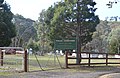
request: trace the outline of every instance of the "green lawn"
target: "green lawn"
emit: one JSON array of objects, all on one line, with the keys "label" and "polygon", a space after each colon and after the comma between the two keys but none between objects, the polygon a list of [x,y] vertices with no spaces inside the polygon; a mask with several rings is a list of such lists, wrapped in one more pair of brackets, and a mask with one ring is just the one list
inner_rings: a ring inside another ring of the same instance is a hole
[{"label": "green lawn", "polygon": [[[41,70],[40,66],[45,70],[53,69],[57,69],[63,67],[61,68],[65,68],[65,56],[57,56],[57,57],[54,55],[50,55],[38,56],[37,54],[35,58],[35,55],[29,55],[28,59],[29,58],[28,64],[29,62],[28,68],[29,66],[29,71],[40,70]],[[18,54],[20,55],[4,55],[4,66],[0,66],[6,70],[23,70],[23,55],[21,54],[22,55]],[[106,60],[101,59],[103,60],[96,59],[95,60],[91,60],[92,63],[100,63],[98,62],[102,63],[106,61]],[[69,63],[76,63],[76,60],[75,59],[71,59],[70,58]],[[120,62],[119,58],[118,60],[109,60],[109,62]],[[80,62],[85,63],[89,62],[87,61],[89,60],[85,60],[85,59]],[[109,65],[112,66],[120,66],[120,65]],[[104,65],[98,65],[101,66],[106,66]],[[0,70],[4,70],[2,69],[0,69]],[[37,60],[36,58],[37,56]]]}]

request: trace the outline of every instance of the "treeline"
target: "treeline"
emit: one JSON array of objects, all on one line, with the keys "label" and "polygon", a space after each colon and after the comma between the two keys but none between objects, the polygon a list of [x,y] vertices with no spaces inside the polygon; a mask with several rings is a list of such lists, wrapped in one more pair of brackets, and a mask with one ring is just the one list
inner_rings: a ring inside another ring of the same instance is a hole
[{"label": "treeline", "polygon": [[50,7],[46,10],[42,10],[38,19],[35,24],[35,27],[37,31],[38,41],[39,41],[41,46],[43,50],[43,51],[51,47],[52,48],[54,48],[54,41],[55,39],[59,39],[70,38],[77,37],[78,42],[78,46],[76,47],[79,47],[79,51],[81,46],[83,46],[88,42],[92,40],[92,35],[95,30],[95,28],[99,22],[100,21],[97,15],[95,15],[95,12],[97,8],[93,7],[97,4],[94,1],[90,0],[84,0],[80,1],[76,0],[64,0],[66,1],[61,1],[56,3],[52,6]]},{"label": "treeline", "polygon": [[[89,0],[87,2],[86,0],[80,3],[83,3],[78,5],[79,6],[86,5],[86,7],[84,6],[80,8],[83,9],[78,12],[82,14],[82,17],[78,17],[82,20],[79,21],[80,26],[79,27],[77,22],[78,13],[77,15],[78,10],[77,8],[75,9],[73,8],[77,7],[77,2],[75,1],[63,1],[55,3],[52,7],[51,5],[47,10],[42,10],[39,16],[37,21],[34,22],[34,26],[33,24],[31,24],[34,30],[35,28],[35,32],[31,32],[33,33],[33,38],[32,38],[25,36],[27,39],[25,46],[33,48],[33,50],[40,51],[43,53],[52,50],[54,45],[54,40],[57,39],[62,38],[60,39],[69,38],[77,37],[77,33],[78,35],[80,33],[78,29],[81,28],[81,40],[82,48],[80,49],[84,50],[86,49],[90,51],[105,52],[114,52],[118,53],[119,51],[119,33],[119,22],[115,22],[111,21],[112,22],[106,21],[100,21],[98,17],[94,13],[97,9],[93,7],[97,4],[96,3]],[[28,27],[24,29],[29,29],[29,25],[26,25],[28,26]],[[92,7],[87,7],[88,5]],[[21,25],[21,29],[22,31],[22,27]],[[25,38],[24,40],[26,40]],[[23,42],[22,44],[24,44]]]},{"label": "treeline", "polygon": [[92,37],[93,37],[92,41],[85,45],[88,47],[93,49],[92,50],[99,52],[106,52],[115,53],[119,53],[120,51],[120,22],[116,22],[115,20],[115,22],[111,21],[102,21],[97,25],[96,30],[93,35]]},{"label": "treeline", "polygon": [[[11,46],[31,48],[35,51],[39,51],[42,54],[51,50],[53,50],[54,46],[54,40],[56,39],[73,38],[73,37],[77,38],[78,42],[79,45],[76,47],[80,47],[78,49],[83,51],[90,50],[88,51],[107,52],[113,52],[118,53],[120,49],[120,43],[119,45],[120,39],[120,30],[119,26],[120,22],[114,22],[104,21],[100,21],[98,16],[94,14],[97,9],[97,8],[93,7],[97,4],[94,1],[90,0],[81,0],[83,1],[75,0],[64,0],[66,1],[62,1],[54,3],[54,5],[52,5],[46,10],[42,10],[38,18],[38,20],[34,21],[30,19],[26,18],[25,19],[22,15],[16,14],[18,15],[13,15],[10,10],[9,8],[8,11],[3,11],[4,12],[11,13],[11,17],[9,20],[10,22],[7,27],[10,27],[11,24],[14,34],[8,38],[11,41],[9,42],[2,40],[6,43],[3,45],[0,46]],[[1,22],[0,23],[1,24],[0,26],[3,27],[4,27]],[[8,20],[7,17],[2,17],[7,19],[4,20]],[[9,21],[6,21],[6,26],[8,22]],[[3,32],[2,30],[0,33],[2,34]],[[6,34],[6,38],[3,39],[7,39],[7,36]],[[5,32],[8,34],[8,31]],[[0,13],[2,13],[2,10],[1,11]],[[9,44],[5,45],[7,43]],[[12,37],[12,42],[11,40]],[[12,23],[11,21],[12,19]]]},{"label": "treeline", "polygon": [[[50,45],[49,45],[51,41],[50,41],[48,37],[49,29],[50,28],[46,28],[48,27],[44,25],[40,25],[43,23],[38,23],[41,21],[34,21],[30,19],[24,18],[23,16],[19,15],[15,15],[14,18],[13,23],[15,24],[17,32],[18,35],[14,38],[20,38],[21,35],[21,38],[22,42],[18,45],[19,42],[16,41],[16,45],[14,42],[14,45],[12,44],[14,46],[22,46],[22,47],[27,46],[28,48],[32,48],[36,50],[36,51],[41,50],[43,50],[44,47],[44,50],[48,51],[52,49]],[[120,43],[119,45],[120,39],[120,22],[106,21],[100,21],[100,22],[96,27],[96,31],[93,33],[92,37],[92,41],[90,41],[83,46],[82,45],[82,50],[85,50],[86,52],[86,49],[90,51],[94,51],[92,50],[99,52],[113,52],[118,53],[120,49]],[[24,46],[23,45],[24,43]]]}]

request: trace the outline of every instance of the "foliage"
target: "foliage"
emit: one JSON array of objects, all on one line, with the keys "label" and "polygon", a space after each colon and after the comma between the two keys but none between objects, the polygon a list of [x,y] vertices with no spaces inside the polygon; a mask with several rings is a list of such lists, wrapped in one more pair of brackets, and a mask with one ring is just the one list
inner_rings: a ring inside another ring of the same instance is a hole
[{"label": "foliage", "polygon": [[120,19],[120,17],[118,16],[112,16],[110,17],[106,17],[106,19],[104,20],[111,21],[119,21]]},{"label": "foliage", "polygon": [[[0,6],[0,44],[1,42],[0,46],[3,46],[1,47],[5,46],[9,46],[11,42],[11,38],[13,38],[16,34],[15,27],[11,21],[13,17],[13,15],[11,11],[10,10],[10,5],[9,5],[5,3],[2,3],[1,1]],[[3,0],[2,0],[3,2],[5,1]]]},{"label": "foliage", "polygon": [[117,28],[113,28],[111,32],[112,33],[109,33],[108,39],[110,46],[109,44],[110,52],[115,53],[119,53],[120,47],[120,28],[118,26]]},{"label": "foliage", "polygon": [[[119,38],[120,32],[119,34],[120,30],[119,32],[120,28],[118,27],[120,26],[120,22],[114,21],[115,22],[111,21],[105,21],[107,20],[103,21],[100,21],[100,24],[97,25],[96,30],[93,34],[92,38],[93,36],[93,38],[91,42],[88,44],[92,44],[89,46],[92,47],[93,50],[98,50],[98,52],[105,52],[105,53],[109,52],[114,53],[118,53],[119,51]],[[88,45],[87,43],[86,45]]]},{"label": "foliage", "polygon": [[13,41],[11,45],[13,46],[20,47],[26,46],[30,38],[32,38],[34,40],[36,37],[36,31],[33,24],[34,24],[35,21],[27,18],[25,18],[21,15],[18,14],[14,15],[13,20],[14,21],[12,21],[16,27],[16,30],[17,34],[15,38],[14,37]]},{"label": "foliage", "polygon": [[53,41],[58,38],[67,38],[74,37],[78,35],[80,39],[81,36],[81,41],[82,45],[85,45],[87,42],[92,40],[91,35],[92,37],[92,35],[95,30],[96,25],[99,23],[99,18],[94,13],[96,10],[97,9],[93,7],[97,4],[96,3],[90,0],[84,0],[80,1],[74,0],[75,1],[69,0],[64,0],[66,1],[62,1],[55,4],[53,8],[55,8],[54,15],[50,24],[51,28],[50,26],[49,38]]},{"label": "foliage", "polygon": [[109,34],[111,31],[110,25],[108,25],[108,21],[99,21],[101,22],[97,25],[96,30],[93,34],[92,38],[93,36],[93,39],[91,43],[93,49],[96,49],[100,52],[108,52],[108,43],[107,39]]},{"label": "foliage", "polygon": [[32,48],[33,51],[38,51],[39,49],[39,45],[33,40],[31,39],[33,38],[31,38],[28,43],[27,46],[28,49]]},{"label": "foliage", "polygon": [[[49,30],[48,26],[47,28],[47,24],[48,24],[50,20],[48,20],[48,18],[46,14],[47,12],[45,10],[41,10],[43,11],[41,12],[39,17],[37,21],[36,21],[34,26],[35,26],[36,31],[37,29],[37,40],[36,40],[38,43],[40,48],[38,49],[43,53],[45,53],[47,51],[48,52],[50,48],[49,44],[48,46],[49,42],[47,36],[47,34]],[[45,22],[46,22],[46,23],[45,24]]]}]

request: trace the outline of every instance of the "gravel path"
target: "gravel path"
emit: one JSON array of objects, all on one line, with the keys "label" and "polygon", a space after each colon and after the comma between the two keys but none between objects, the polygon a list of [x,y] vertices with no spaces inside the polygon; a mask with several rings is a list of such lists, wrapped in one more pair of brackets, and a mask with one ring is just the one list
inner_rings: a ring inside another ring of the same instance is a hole
[{"label": "gravel path", "polygon": [[[79,72],[78,70],[80,69],[76,70],[76,71],[72,69],[59,69],[55,70],[43,71],[30,72],[24,73],[16,73],[11,75],[5,76],[0,76],[0,78],[120,78],[120,74],[119,71],[120,73],[120,68],[110,68],[112,69],[106,68],[110,70],[108,70],[104,69],[106,70],[101,70],[97,69],[96,71],[94,68],[94,71],[89,70],[91,71],[84,71],[87,70],[84,68],[82,69],[85,69],[85,70],[81,70],[81,68]],[[92,69],[90,68],[86,68],[88,69]]]},{"label": "gravel path", "polygon": [[104,72],[90,72],[92,73],[88,72],[84,72],[86,73],[80,72],[69,73],[67,72],[45,72],[47,71],[43,72],[45,71],[40,71],[40,72],[26,73],[18,74],[7,76],[0,76],[0,78],[95,78],[99,77],[99,75],[106,73]]},{"label": "gravel path", "polygon": [[120,73],[109,73],[111,74],[107,74],[99,77],[100,78],[120,78]]}]

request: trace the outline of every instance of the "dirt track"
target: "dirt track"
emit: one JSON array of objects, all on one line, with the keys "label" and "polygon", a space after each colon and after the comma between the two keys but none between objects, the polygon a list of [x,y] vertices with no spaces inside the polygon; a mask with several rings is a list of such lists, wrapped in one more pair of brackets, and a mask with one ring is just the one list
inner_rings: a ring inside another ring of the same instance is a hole
[{"label": "dirt track", "polygon": [[92,67],[88,68],[82,67],[84,68],[76,69],[59,69],[55,70],[43,71],[35,71],[24,73],[18,73],[7,76],[0,76],[0,78],[120,78],[120,74],[119,71],[120,73],[120,68],[118,67],[106,67],[108,68],[104,67]]}]

